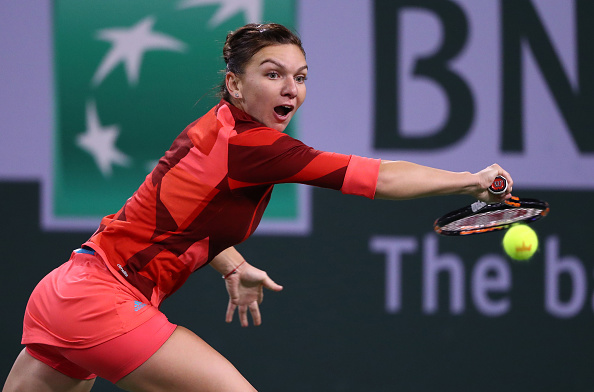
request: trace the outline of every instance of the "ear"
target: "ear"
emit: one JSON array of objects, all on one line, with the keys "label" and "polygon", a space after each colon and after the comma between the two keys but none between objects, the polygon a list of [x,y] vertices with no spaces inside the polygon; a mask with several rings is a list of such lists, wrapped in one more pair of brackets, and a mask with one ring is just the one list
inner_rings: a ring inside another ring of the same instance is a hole
[{"label": "ear", "polygon": [[241,80],[238,75],[232,72],[227,72],[225,77],[225,81],[226,87],[231,97],[235,99],[240,99],[242,95],[241,92]]}]

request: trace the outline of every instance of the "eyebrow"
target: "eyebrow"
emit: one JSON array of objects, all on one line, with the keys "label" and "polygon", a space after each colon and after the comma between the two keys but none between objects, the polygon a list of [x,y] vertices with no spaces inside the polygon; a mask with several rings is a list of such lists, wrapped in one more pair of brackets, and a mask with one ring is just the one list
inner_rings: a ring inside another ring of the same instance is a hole
[{"label": "eyebrow", "polygon": [[[286,69],[286,67],[284,65],[273,59],[265,59],[260,63],[260,67],[261,66],[266,63],[271,63],[275,65],[280,68]],[[297,69],[297,72],[300,72],[309,68],[307,67],[309,66],[305,65]]]}]

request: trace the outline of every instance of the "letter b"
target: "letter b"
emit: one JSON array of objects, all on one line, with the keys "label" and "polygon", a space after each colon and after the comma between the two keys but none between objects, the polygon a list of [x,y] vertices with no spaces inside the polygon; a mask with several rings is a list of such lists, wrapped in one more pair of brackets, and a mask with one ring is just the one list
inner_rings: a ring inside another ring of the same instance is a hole
[{"label": "letter b", "polygon": [[[559,239],[554,236],[548,238],[546,242],[545,275],[545,302],[546,310],[553,315],[560,318],[567,318],[572,317],[578,314],[584,305],[587,291],[586,274],[585,268],[579,259],[570,256],[560,257],[559,252]],[[562,295],[561,278],[564,275],[570,278],[569,293],[569,297],[565,302],[561,298]]]},{"label": "letter b", "polygon": [[[449,0],[436,1],[422,0],[375,0],[375,57],[375,134],[374,146],[378,149],[435,149],[447,147],[461,140],[470,129],[474,116],[474,103],[470,89],[462,77],[450,68],[448,62],[457,56],[463,49],[468,36],[468,23],[464,13],[460,6]],[[449,112],[441,129],[432,130],[431,135],[423,137],[405,137],[400,127],[400,117],[397,103],[400,92],[398,80],[399,69],[398,50],[399,13],[408,8],[414,8],[433,13],[442,22],[444,34],[441,47],[434,53],[428,56],[416,59],[413,72],[414,76],[430,81],[443,89],[449,104]]]}]

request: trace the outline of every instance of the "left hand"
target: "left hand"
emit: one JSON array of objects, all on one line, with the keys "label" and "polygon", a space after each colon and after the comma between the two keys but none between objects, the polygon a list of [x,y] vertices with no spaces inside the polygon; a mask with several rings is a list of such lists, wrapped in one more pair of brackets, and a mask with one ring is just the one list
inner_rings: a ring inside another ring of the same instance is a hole
[{"label": "left hand", "polygon": [[266,272],[250,265],[246,262],[233,274],[225,280],[226,287],[229,295],[229,301],[226,316],[226,322],[231,322],[236,308],[237,308],[241,325],[246,328],[249,325],[247,313],[249,309],[254,325],[258,327],[262,322],[259,306],[263,299],[263,287],[273,291],[280,291],[284,288],[269,278]]}]

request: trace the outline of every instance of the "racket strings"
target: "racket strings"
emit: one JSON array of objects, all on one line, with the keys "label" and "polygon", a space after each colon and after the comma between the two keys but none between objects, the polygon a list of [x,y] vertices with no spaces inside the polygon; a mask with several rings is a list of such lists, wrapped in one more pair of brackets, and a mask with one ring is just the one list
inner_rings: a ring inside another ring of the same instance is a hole
[{"label": "racket strings", "polygon": [[448,231],[473,230],[478,229],[506,225],[521,221],[527,221],[534,217],[542,214],[543,209],[531,208],[512,208],[514,209],[497,210],[493,211],[479,212],[473,215],[456,220],[443,226],[441,230]]}]

